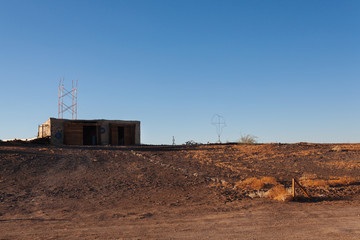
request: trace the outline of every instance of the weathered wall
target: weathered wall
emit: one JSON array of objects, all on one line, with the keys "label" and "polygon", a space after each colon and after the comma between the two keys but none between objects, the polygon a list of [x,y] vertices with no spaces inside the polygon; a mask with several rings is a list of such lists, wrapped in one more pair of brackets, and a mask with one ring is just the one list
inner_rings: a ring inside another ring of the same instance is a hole
[{"label": "weathered wall", "polygon": [[110,144],[109,139],[109,123],[105,120],[100,120],[99,122],[101,126],[100,129],[101,144],[103,145],[107,145]]},{"label": "weathered wall", "polygon": [[46,122],[41,125],[39,125],[38,132],[38,136],[36,137],[41,138],[52,136],[51,135],[51,131],[50,120],[49,118]]},{"label": "weathered wall", "polygon": [[140,121],[137,121],[137,123],[135,129],[135,143],[136,145],[140,145],[141,144],[141,140],[140,135],[141,137],[140,132],[141,134],[140,129]]},{"label": "weathered wall", "polygon": [[43,124],[39,126],[38,137],[46,137],[51,136],[51,144],[59,145],[64,144],[65,127],[65,122],[77,122],[86,124],[88,122],[96,122],[100,124],[100,139],[99,141],[101,145],[106,145],[110,144],[110,124],[129,125],[135,125],[135,145],[141,145],[140,132],[140,121],[134,121],[112,120],[76,120],[62,119],[50,118]]},{"label": "weathered wall", "polygon": [[141,144],[140,133],[140,121],[132,121],[114,120],[108,120],[106,121],[107,129],[107,133],[106,138],[109,142],[110,144],[110,130],[111,132],[110,126],[111,124],[116,125],[120,125],[124,126],[129,125],[135,125],[135,145],[139,145]]},{"label": "weathered wall", "polygon": [[64,142],[64,124],[65,120],[63,119],[61,119],[51,118],[51,143],[57,145],[63,144]]}]

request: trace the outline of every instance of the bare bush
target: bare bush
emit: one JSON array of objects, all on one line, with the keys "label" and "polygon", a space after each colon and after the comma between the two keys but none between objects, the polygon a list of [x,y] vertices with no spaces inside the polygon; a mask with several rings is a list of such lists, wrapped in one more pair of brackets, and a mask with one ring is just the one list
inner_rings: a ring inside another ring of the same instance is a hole
[{"label": "bare bush", "polygon": [[246,144],[253,144],[257,143],[257,139],[258,137],[248,134],[246,135],[242,135],[239,141],[239,143]]},{"label": "bare bush", "polygon": [[190,140],[186,142],[185,141],[185,145],[193,146],[200,145],[200,143],[198,143],[192,140]]}]

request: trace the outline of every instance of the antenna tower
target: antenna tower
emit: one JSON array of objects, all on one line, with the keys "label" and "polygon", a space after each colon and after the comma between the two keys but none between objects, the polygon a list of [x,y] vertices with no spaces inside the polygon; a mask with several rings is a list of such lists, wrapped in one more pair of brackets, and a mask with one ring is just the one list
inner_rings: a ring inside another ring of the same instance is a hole
[{"label": "antenna tower", "polygon": [[58,117],[59,119],[63,119],[64,112],[68,112],[72,114],[72,119],[75,120],[77,119],[77,91],[78,81],[77,79],[74,86],[74,80],[72,80],[72,89],[68,90],[64,88],[64,78],[60,78],[59,85],[58,106]]}]

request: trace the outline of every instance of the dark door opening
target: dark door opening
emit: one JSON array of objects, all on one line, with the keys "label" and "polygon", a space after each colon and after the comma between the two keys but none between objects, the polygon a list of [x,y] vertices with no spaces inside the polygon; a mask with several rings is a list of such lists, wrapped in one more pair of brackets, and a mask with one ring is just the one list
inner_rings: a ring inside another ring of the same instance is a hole
[{"label": "dark door opening", "polygon": [[83,144],[86,145],[96,145],[98,144],[97,133],[97,127],[95,126],[83,126]]},{"label": "dark door opening", "polygon": [[118,145],[123,145],[125,144],[124,135],[124,127],[118,127]]}]

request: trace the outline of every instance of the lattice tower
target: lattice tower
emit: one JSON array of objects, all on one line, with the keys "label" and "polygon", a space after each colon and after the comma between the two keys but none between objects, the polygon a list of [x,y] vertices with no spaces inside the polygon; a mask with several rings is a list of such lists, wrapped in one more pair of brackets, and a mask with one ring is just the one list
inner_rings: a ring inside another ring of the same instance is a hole
[{"label": "lattice tower", "polygon": [[64,86],[64,78],[63,78],[59,80],[59,85],[58,106],[58,117],[59,119],[63,119],[64,113],[71,113],[73,121],[77,119],[77,92],[78,80],[75,81],[75,86],[74,84],[74,80],[72,80],[72,88],[71,90],[67,90]]}]

